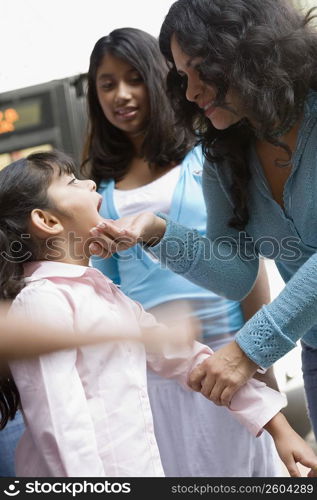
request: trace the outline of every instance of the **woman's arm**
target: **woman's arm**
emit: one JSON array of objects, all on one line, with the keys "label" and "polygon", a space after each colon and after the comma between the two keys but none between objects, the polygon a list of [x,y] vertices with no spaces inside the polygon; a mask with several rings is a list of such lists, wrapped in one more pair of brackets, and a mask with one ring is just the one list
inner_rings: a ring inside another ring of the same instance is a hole
[{"label": "woman's arm", "polygon": [[[286,285],[280,294],[268,305],[262,307],[243,327],[238,333],[234,341],[216,352],[210,361],[204,362],[202,366],[191,375],[191,382],[193,389],[198,390],[201,382],[203,390],[210,393],[210,398],[217,404],[228,405],[233,395],[246,379],[254,374],[258,366],[268,367],[296,346],[296,341],[317,324],[317,289],[316,285],[317,269],[317,253],[315,253],[303,264]],[[317,345],[316,338],[316,332],[313,332],[311,340],[313,345]]]},{"label": "woman's arm", "polygon": [[[317,323],[317,253],[314,253],[298,270],[275,299],[268,305],[263,307],[238,333],[236,339],[241,349],[256,363],[267,368],[296,346],[296,342]],[[317,345],[316,332],[312,332],[310,339],[313,345]]]},{"label": "woman's arm", "polygon": [[[104,232],[109,241],[131,239],[124,244],[131,246],[141,241],[149,243],[152,235],[162,240],[150,249],[167,267],[199,285],[232,299],[241,301],[251,289],[257,275],[258,267],[258,259],[253,247],[253,241],[245,234],[228,227],[228,222],[232,214],[232,206],[223,189],[215,171],[211,168],[204,168],[204,177],[203,184],[208,216],[207,238],[203,238],[195,231],[170,221],[159,226],[156,217],[152,214],[145,214],[140,218],[129,219],[107,223],[101,233],[96,230],[95,236]],[[212,386],[211,398],[215,403],[228,405],[235,391],[250,377],[254,374],[259,366],[268,367],[296,346],[296,341],[304,335],[313,325],[317,324],[317,252],[296,272],[276,299],[268,305],[261,308],[244,326],[237,335],[235,341],[216,352],[207,370],[199,370],[192,380],[193,388],[197,388],[203,378]],[[311,338],[312,345],[317,345],[316,338]]]},{"label": "woman's arm", "polygon": [[201,236],[197,230],[189,228],[167,219],[162,213],[160,217],[147,213],[111,221],[106,220],[91,231],[92,236],[96,237],[96,245],[89,247],[93,253],[98,253],[103,246],[103,256],[108,256],[117,251],[131,247],[138,243],[145,244],[152,253],[167,267],[198,285],[206,288],[221,296],[240,301],[246,296],[253,286],[258,270],[258,256],[251,239],[243,232],[239,233],[236,229],[229,227],[228,223],[232,216],[233,208],[217,177],[216,171],[209,165],[204,167],[203,176],[203,188],[206,205],[207,217],[206,237]]}]

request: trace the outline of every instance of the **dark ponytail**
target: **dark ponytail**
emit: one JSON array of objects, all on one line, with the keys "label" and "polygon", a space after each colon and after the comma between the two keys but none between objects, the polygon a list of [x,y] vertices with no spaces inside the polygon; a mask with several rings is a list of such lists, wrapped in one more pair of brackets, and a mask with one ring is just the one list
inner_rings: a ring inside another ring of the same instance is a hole
[{"label": "dark ponytail", "polygon": [[20,400],[19,393],[14,381],[9,372],[8,371],[7,375],[1,375],[0,378],[0,430],[2,430],[6,425],[9,419],[13,419],[19,406]]}]

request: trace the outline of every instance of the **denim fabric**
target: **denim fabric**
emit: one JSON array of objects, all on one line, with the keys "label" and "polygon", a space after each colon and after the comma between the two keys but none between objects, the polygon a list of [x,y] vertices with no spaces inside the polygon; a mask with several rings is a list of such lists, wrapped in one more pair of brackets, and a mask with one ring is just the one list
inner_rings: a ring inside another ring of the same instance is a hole
[{"label": "denim fabric", "polygon": [[24,431],[24,425],[22,416],[21,412],[18,412],[13,420],[8,422],[7,426],[0,432],[0,477],[15,477],[15,467],[14,460],[15,450],[18,442],[21,436]]},{"label": "denim fabric", "polygon": [[312,424],[316,440],[317,438],[317,348],[313,348],[302,342],[302,367],[305,389],[308,407],[309,414]]}]

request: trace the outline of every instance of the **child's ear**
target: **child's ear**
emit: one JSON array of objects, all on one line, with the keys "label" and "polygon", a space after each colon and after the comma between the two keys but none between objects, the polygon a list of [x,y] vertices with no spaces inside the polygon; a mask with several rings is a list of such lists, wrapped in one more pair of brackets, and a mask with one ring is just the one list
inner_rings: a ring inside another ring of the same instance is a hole
[{"label": "child's ear", "polygon": [[33,231],[38,237],[45,237],[50,235],[53,236],[60,234],[63,230],[63,226],[58,218],[49,211],[40,209],[34,209],[31,213],[31,223]]}]

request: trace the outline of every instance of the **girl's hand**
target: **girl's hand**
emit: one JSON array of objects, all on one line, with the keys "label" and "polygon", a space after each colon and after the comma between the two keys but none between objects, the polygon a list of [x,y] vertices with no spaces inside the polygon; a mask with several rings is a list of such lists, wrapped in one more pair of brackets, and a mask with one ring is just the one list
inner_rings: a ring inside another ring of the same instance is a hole
[{"label": "girl's hand", "polygon": [[290,425],[282,413],[277,413],[264,427],[272,436],[274,440],[276,448],[281,459],[285,465],[291,477],[301,477],[301,475],[297,465],[299,463],[306,467],[310,468],[308,475],[308,477],[317,477],[317,458],[315,454],[308,444],[298,435]]},{"label": "girl's hand", "polygon": [[166,224],[165,220],[158,217],[151,213],[143,213],[138,215],[123,217],[117,220],[106,219],[101,222],[95,227],[90,230],[90,234],[97,239],[89,245],[90,254],[106,258],[119,251],[125,250],[139,243],[146,244],[150,246],[157,244],[161,239],[165,232]]},{"label": "girl's hand", "polygon": [[194,390],[202,393],[208,399],[219,405],[229,406],[234,393],[253,376],[258,367],[253,361],[249,359],[236,342],[234,340],[220,349],[193,370],[190,375],[188,385]]}]

